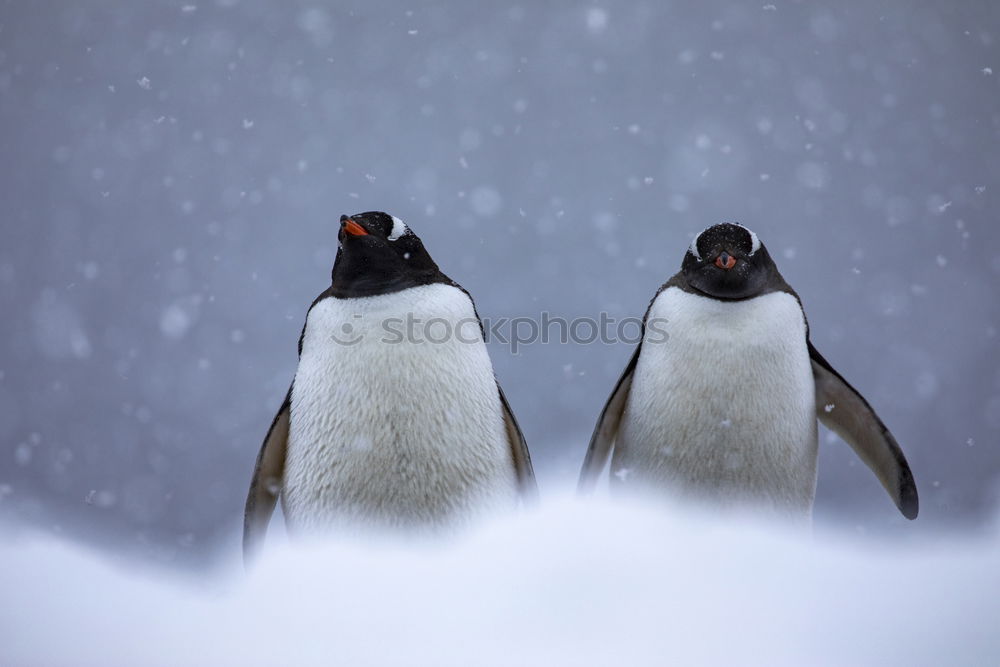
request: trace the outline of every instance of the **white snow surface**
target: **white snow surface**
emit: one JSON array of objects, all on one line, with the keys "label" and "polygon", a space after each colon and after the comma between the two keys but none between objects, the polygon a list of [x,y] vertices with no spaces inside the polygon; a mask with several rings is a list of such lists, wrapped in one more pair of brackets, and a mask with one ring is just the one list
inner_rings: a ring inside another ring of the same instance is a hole
[{"label": "white snow surface", "polygon": [[1000,535],[893,543],[830,532],[798,533],[762,524],[725,524],[667,506],[577,499],[567,493],[519,515],[496,520],[467,535],[444,542],[398,544],[353,542],[273,546],[250,575],[244,573],[234,552],[231,570],[208,582],[110,564],[103,556],[49,537],[21,537],[0,546],[0,665],[661,665],[665,664],[876,665],[996,664],[1000,653]]}]

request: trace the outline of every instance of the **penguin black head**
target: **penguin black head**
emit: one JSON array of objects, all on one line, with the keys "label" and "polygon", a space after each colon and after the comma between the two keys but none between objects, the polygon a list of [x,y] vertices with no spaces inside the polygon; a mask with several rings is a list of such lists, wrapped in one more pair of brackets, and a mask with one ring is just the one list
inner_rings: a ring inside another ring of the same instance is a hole
[{"label": "penguin black head", "polygon": [[400,219],[382,212],[372,211],[341,217],[338,238],[340,244],[332,271],[331,293],[338,298],[371,296],[399,291],[411,287],[438,282],[448,282],[424,247],[420,239]]},{"label": "penguin black head", "polygon": [[696,236],[689,247],[682,263],[681,271],[689,285],[697,291],[718,299],[746,299],[762,294],[778,275],[776,266],[754,232],[737,223],[724,223],[709,227]]}]

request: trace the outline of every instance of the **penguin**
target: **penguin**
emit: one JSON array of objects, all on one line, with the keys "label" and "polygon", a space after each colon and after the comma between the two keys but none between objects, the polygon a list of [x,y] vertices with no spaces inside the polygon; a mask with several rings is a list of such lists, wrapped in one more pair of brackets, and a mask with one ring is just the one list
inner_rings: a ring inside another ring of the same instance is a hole
[{"label": "penguin", "polygon": [[488,511],[505,508],[536,497],[537,489],[527,444],[495,375],[485,346],[482,325],[470,294],[440,270],[417,235],[397,217],[375,211],[340,217],[339,246],[332,269],[331,284],[310,305],[298,344],[299,360],[292,384],[268,431],[258,454],[245,507],[243,540],[244,558],[249,561],[262,541],[279,495],[289,535],[320,534],[338,530],[437,531],[455,528]]},{"label": "penguin", "polygon": [[914,519],[918,513],[918,494],[910,468],[896,440],[868,402],[813,346],[800,296],[785,281],[758,235],[738,223],[725,223],[709,227],[696,236],[687,249],[680,268],[655,294],[644,316],[642,338],[605,405],[593,433],[579,479],[579,491],[591,491],[611,454],[610,487],[615,494],[628,490],[654,491],[735,512],[748,510],[808,523],[811,519],[817,476],[817,419],[847,442],[876,476],[905,518]]}]

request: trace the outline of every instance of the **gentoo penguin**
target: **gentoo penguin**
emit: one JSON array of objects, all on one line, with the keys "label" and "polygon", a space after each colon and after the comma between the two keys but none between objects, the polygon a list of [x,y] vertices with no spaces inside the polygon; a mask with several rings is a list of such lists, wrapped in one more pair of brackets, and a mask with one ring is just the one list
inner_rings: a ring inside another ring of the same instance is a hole
[{"label": "gentoo penguin", "polygon": [[381,212],[368,212],[340,218],[339,247],[333,266],[331,284],[310,306],[298,345],[299,361],[293,382],[260,448],[245,508],[244,555],[249,556],[263,537],[279,494],[289,534],[320,533],[338,528],[441,529],[459,525],[481,512],[515,505],[519,497],[532,498],[537,492],[529,452],[519,427],[494,374],[471,295],[440,271],[417,236],[399,219]]},{"label": "gentoo penguin", "polygon": [[829,364],[810,342],[807,321],[798,296],[782,277],[767,250],[755,233],[739,224],[712,225],[692,240],[680,268],[655,294],[644,317],[642,339],[609,398],[598,421],[583,466],[579,486],[584,493],[592,489],[613,448],[610,483],[613,490],[651,489],[736,510],[749,508],[805,520],[811,517],[817,474],[817,418],[846,441],[875,474],[904,516],[912,520],[918,514],[918,495],[911,472],[898,443],[864,397]]}]

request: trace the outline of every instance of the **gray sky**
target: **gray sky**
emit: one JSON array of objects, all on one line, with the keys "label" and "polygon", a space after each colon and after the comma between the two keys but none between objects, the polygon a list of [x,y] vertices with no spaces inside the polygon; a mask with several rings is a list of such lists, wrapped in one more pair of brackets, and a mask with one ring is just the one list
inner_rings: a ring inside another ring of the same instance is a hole
[{"label": "gray sky", "polygon": [[[573,3],[323,3],[193,0],[189,2],[0,3],[0,148],[3,156],[0,291],[6,325],[0,331],[0,514],[16,522],[149,558],[190,564],[231,557],[255,452],[294,372],[296,339],[308,304],[328,284],[339,214],[380,208],[407,220],[445,272],[472,292],[481,316],[637,316],[680,261],[691,237],[709,224],[735,219],[756,231],[804,302],[816,346],[872,403],[907,452],[921,493],[921,516],[915,524],[902,519],[872,476],[841,441],[822,439],[817,518],[902,537],[947,527],[976,528],[1000,497],[1000,368],[998,350],[1000,256],[994,211],[1000,189],[1000,8],[994,3],[831,2]],[[544,493],[573,482],[597,414],[632,350],[628,345],[533,345],[515,354],[493,343],[493,363],[527,438]]]}]

